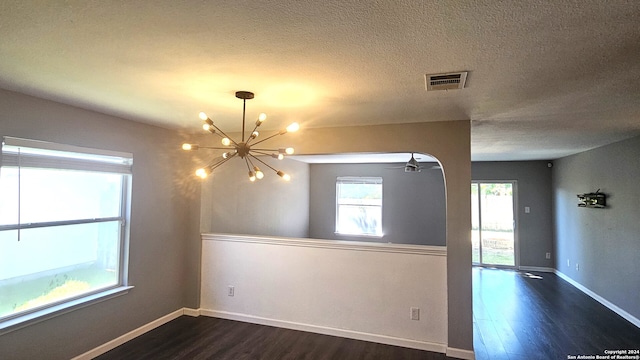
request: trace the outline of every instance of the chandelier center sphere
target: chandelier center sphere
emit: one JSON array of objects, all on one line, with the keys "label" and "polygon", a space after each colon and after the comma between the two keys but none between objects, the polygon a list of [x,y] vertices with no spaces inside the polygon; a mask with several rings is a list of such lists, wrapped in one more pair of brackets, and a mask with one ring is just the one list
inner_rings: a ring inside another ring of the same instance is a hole
[{"label": "chandelier center sphere", "polygon": [[250,150],[250,146],[245,143],[241,142],[237,144],[236,150],[238,155],[242,158],[249,154]]}]

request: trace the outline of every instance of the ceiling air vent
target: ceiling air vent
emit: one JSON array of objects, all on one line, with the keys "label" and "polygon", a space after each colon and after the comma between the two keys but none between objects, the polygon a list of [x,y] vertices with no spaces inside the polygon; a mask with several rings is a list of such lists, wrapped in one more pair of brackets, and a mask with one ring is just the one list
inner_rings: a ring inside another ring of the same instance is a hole
[{"label": "ceiling air vent", "polygon": [[464,88],[467,75],[466,71],[461,72],[450,73],[434,74],[425,74],[426,82],[426,89],[427,91],[460,89]]}]

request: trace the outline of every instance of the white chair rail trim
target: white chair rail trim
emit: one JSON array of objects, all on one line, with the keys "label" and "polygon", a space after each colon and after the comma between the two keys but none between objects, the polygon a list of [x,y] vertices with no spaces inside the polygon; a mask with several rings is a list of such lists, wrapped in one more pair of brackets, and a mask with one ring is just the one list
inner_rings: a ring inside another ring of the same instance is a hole
[{"label": "white chair rail trim", "polygon": [[204,241],[216,241],[239,242],[267,244],[273,245],[322,248],[342,250],[384,252],[389,253],[399,253],[421,255],[442,256],[446,257],[448,249],[444,246],[434,246],[382,243],[351,241],[298,238],[290,238],[284,237],[247,235],[203,233],[200,238]]}]

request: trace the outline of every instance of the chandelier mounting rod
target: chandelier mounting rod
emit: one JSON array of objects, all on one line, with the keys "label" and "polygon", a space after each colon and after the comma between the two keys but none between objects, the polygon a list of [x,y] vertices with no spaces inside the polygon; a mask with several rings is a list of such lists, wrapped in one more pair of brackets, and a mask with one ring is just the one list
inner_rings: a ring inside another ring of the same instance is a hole
[{"label": "chandelier mounting rod", "polygon": [[246,100],[249,100],[254,98],[254,94],[253,92],[245,91],[237,91],[235,94],[236,97],[243,100],[243,104],[242,125],[242,143],[246,142],[245,141],[245,124],[246,104]]}]

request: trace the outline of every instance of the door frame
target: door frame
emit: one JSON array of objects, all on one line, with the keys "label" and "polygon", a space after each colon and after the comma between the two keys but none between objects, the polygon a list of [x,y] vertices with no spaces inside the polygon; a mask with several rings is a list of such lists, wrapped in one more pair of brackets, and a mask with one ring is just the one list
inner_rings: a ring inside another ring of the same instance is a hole
[{"label": "door frame", "polygon": [[[472,266],[490,267],[512,269],[519,269],[520,259],[519,234],[518,203],[518,191],[517,180],[487,180],[473,179],[470,185],[475,184],[489,184],[493,183],[500,184],[507,183],[512,184],[513,196],[512,194],[514,230],[514,266],[506,265],[498,265],[478,263],[472,261]],[[482,241],[480,233],[480,260],[483,258],[481,253],[482,249],[481,243]],[[478,200],[478,205],[479,211],[481,211],[480,200]],[[478,197],[480,197],[480,191],[478,191]],[[480,214],[480,221],[481,219],[481,212]],[[481,224],[479,224],[480,228]]]}]

